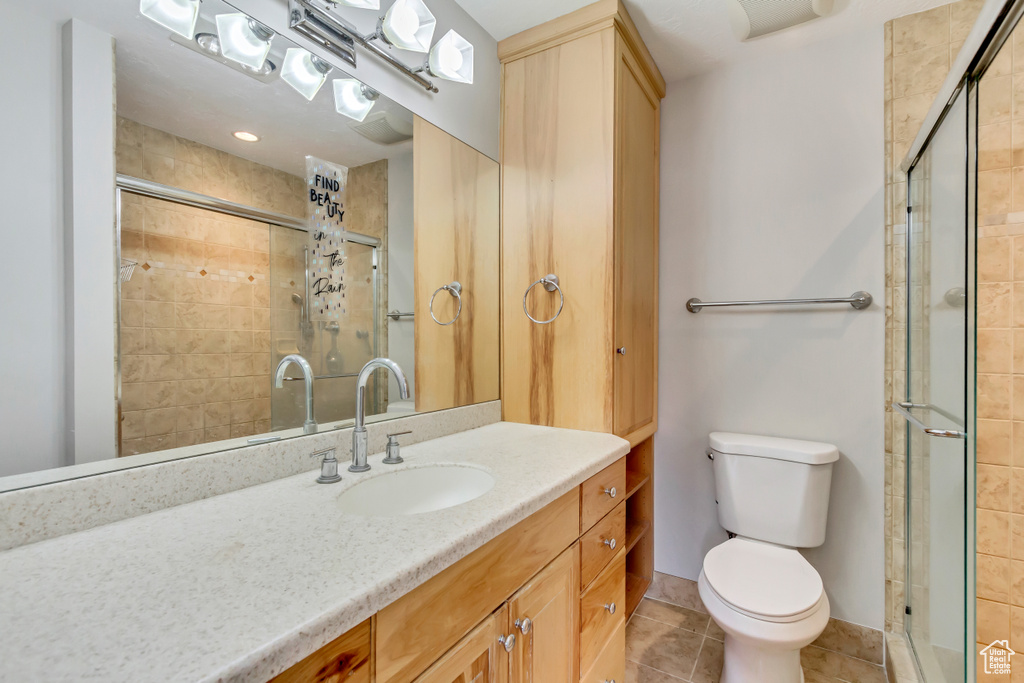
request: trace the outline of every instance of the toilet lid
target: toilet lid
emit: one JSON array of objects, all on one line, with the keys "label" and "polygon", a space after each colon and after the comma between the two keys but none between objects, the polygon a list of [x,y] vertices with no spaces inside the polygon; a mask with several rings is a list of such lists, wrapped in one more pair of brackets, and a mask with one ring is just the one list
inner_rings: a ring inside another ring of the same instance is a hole
[{"label": "toilet lid", "polygon": [[804,613],[815,607],[822,597],[823,585],[819,575],[800,553],[792,549],[735,537],[707,552],[703,565],[705,577],[715,593],[725,601],[743,612],[773,620],[783,619]]}]

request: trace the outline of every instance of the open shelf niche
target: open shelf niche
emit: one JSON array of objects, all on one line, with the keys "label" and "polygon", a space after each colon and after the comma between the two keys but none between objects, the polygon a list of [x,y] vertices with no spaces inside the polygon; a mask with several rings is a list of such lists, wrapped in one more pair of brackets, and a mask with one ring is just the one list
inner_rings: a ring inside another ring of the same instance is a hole
[{"label": "open shelf niche", "polygon": [[626,510],[626,618],[630,617],[638,606],[653,578],[653,518],[653,437],[649,437],[632,448],[627,457],[626,487],[627,491]]}]

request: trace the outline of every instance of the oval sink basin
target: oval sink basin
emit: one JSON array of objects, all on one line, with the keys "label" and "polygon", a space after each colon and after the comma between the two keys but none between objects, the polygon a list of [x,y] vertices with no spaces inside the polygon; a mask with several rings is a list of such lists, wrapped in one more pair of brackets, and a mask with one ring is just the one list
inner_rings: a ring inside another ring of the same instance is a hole
[{"label": "oval sink basin", "polygon": [[493,488],[495,481],[493,476],[486,471],[470,467],[449,465],[410,468],[376,476],[359,483],[340,494],[337,500],[340,508],[345,513],[368,516],[395,516],[419,514],[454,507],[478,498]]}]

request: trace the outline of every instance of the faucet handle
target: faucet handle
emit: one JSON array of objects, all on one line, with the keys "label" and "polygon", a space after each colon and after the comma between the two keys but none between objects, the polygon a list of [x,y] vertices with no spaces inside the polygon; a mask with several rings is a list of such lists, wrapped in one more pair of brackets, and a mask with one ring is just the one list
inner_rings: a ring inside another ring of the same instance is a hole
[{"label": "faucet handle", "polygon": [[331,447],[323,450],[312,453],[310,457],[317,457],[324,456],[321,465],[321,472],[316,481],[323,484],[339,482],[342,478],[338,473],[338,462],[335,456],[335,448]]},{"label": "faucet handle", "polygon": [[400,447],[397,438],[399,436],[412,433],[410,429],[406,431],[387,434],[388,440],[386,451],[386,457],[381,461],[385,464],[399,464],[405,460],[399,455]]}]

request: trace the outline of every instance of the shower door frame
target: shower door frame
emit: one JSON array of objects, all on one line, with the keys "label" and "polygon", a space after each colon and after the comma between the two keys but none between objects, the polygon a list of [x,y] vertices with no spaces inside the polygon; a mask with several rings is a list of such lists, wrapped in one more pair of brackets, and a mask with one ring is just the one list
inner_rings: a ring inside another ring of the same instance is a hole
[{"label": "shower door frame", "polygon": [[[115,188],[115,218],[116,264],[121,264],[122,196],[123,192],[202,209],[221,214],[229,215],[275,226],[309,233],[309,227],[306,221],[283,214],[276,213],[124,174],[117,174]],[[380,253],[382,242],[379,238],[349,231],[340,231],[345,241],[370,247],[372,251],[372,265],[374,272],[372,287],[373,311],[373,355],[379,355],[380,336],[384,333],[380,311],[381,282]],[[115,309],[118,331],[115,340],[115,408],[116,418],[120,421],[122,404],[122,359],[120,334],[122,291],[120,278],[116,276]],[[116,459],[121,457],[120,423],[115,427],[118,435],[116,446]],[[376,403],[380,403],[381,383],[375,383]],[[234,449],[238,445],[225,448],[215,448],[202,454]]]}]

